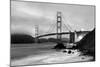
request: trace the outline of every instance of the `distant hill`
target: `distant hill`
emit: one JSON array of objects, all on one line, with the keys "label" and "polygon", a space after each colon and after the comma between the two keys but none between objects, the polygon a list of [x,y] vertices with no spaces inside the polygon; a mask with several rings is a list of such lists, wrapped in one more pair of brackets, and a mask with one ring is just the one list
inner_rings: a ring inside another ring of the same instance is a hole
[{"label": "distant hill", "polygon": [[25,34],[11,34],[11,43],[34,43],[34,38],[32,36]]},{"label": "distant hill", "polygon": [[[26,43],[34,43],[35,42],[35,38],[29,35],[25,34],[11,34],[11,43],[17,43],[15,44]],[[40,38],[39,40],[38,38],[38,43],[51,42],[57,42],[57,39],[55,38],[47,38],[49,39],[44,38]],[[68,38],[62,38],[62,41],[65,42],[69,41]]]}]

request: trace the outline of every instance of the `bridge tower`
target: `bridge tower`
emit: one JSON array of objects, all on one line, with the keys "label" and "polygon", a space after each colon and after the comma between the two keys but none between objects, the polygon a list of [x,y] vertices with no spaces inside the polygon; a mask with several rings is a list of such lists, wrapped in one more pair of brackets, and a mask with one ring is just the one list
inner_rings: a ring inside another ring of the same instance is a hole
[{"label": "bridge tower", "polygon": [[62,37],[60,33],[62,32],[62,21],[61,12],[57,12],[57,40],[60,41],[61,41]]},{"label": "bridge tower", "polygon": [[38,38],[37,37],[39,34],[38,35],[39,31],[38,25],[35,25],[35,43],[38,43]]},{"label": "bridge tower", "polygon": [[57,41],[58,39],[57,44],[58,45],[54,46],[54,49],[65,49],[67,47],[63,45],[65,44],[62,43],[62,34],[61,36],[62,30],[62,21],[61,12],[57,12]]}]

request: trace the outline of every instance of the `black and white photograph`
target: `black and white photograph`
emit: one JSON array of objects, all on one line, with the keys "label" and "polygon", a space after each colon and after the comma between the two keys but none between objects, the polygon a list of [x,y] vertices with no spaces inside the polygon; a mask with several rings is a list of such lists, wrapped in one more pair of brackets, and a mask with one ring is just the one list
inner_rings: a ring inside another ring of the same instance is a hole
[{"label": "black and white photograph", "polygon": [[10,46],[10,65],[11,67],[22,66],[30,66],[39,65],[58,64],[65,64],[70,63],[89,62],[94,62],[95,60],[95,18],[95,6],[93,5],[86,5],[76,4],[60,3],[42,2],[31,1],[17,0],[10,0],[10,39],[11,37]]}]

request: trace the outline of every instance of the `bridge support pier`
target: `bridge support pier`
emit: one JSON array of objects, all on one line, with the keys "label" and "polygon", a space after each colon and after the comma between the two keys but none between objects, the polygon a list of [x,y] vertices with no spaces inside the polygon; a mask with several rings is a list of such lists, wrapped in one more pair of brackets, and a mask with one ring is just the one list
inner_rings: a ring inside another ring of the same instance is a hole
[{"label": "bridge support pier", "polygon": [[70,32],[70,43],[74,43],[75,41],[75,32]]}]

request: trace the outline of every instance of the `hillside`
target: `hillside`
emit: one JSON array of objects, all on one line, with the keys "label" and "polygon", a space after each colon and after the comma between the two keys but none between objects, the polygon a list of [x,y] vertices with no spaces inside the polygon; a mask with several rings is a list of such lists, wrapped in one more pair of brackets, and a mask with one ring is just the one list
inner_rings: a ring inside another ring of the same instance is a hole
[{"label": "hillside", "polygon": [[11,43],[33,43],[34,42],[34,38],[32,36],[24,34],[12,34],[11,37]]},{"label": "hillside", "polygon": [[77,44],[76,48],[85,53],[89,55],[91,55],[95,57],[95,28],[94,30],[90,32],[79,42]]}]

